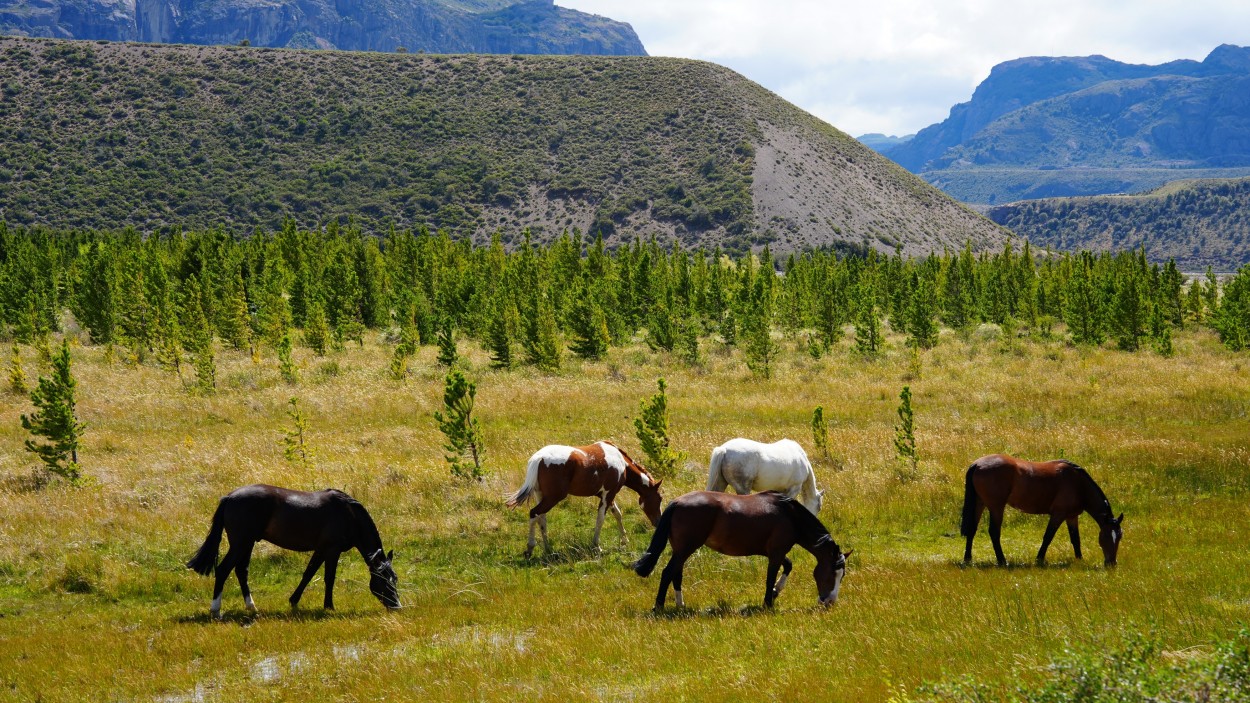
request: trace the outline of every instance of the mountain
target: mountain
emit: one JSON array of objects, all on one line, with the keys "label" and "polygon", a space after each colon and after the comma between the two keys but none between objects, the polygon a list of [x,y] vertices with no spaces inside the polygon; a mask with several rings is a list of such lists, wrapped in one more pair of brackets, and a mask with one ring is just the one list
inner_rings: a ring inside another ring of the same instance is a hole
[{"label": "mountain", "polygon": [[[978,202],[1006,202],[1044,180],[1046,194],[1106,193],[1105,188],[1136,190],[1157,184],[1158,174],[1138,175],[1107,172],[1093,175],[1092,170],[1250,168],[1250,48],[1223,45],[1201,62],[1182,60],[1155,66],[1126,64],[1099,56],[1076,58],[1030,57],[997,65],[968,102],[955,106],[947,120],[920,131],[912,141],[884,151],[890,158],[964,199],[979,192]],[[1217,174],[1177,173],[1173,179]],[[1029,173],[1038,170],[1061,173]]]},{"label": "mountain", "polygon": [[1158,261],[1175,258],[1180,266],[1193,272],[1209,266],[1228,272],[1250,262],[1250,179],[1177,181],[1145,195],[1049,199],[1015,203],[989,209],[991,218],[1030,240],[1034,246],[1049,246],[1060,249],[1122,250],[1144,248],[1151,259]]},{"label": "mountain", "polygon": [[878,133],[872,133],[856,137],[857,140],[875,151],[882,153],[898,147],[910,141],[916,135],[897,136]]},{"label": "mountain", "polygon": [[443,53],[645,55],[644,47],[629,24],[553,5],[555,0],[12,0],[0,9],[0,34],[56,38],[210,45],[247,42],[254,46]]},{"label": "mountain", "polygon": [[978,247],[1001,245],[1007,233],[858,142],[726,68],[697,61],[637,57],[448,56],[77,42],[0,38],[0,214],[11,223],[80,228],[232,227],[278,226],[286,216],[307,224],[348,217],[372,229],[430,224],[483,238],[500,229],[510,238],[531,227],[541,239],[575,227],[619,241],[650,235],[741,250],[772,241],[775,250],[853,246],[921,253],[970,241]]}]

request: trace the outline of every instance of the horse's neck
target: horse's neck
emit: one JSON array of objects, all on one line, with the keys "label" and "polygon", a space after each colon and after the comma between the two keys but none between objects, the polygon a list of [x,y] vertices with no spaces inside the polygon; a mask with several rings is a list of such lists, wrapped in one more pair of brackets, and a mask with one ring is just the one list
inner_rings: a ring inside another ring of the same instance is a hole
[{"label": "horse's neck", "polygon": [[355,547],[366,560],[374,553],[383,548],[379,532],[373,520],[361,506],[357,505],[352,508]]},{"label": "horse's neck", "polygon": [[1113,518],[1113,512],[1103,492],[1087,473],[1081,472],[1081,479],[1082,483],[1081,490],[1084,509],[1100,526]]},{"label": "horse's neck", "polygon": [[814,471],[809,464],[808,470],[800,491],[800,495],[806,498],[815,498],[818,492],[814,477]]},{"label": "horse's neck", "polygon": [[643,474],[632,466],[626,468],[625,486],[629,488],[637,493],[641,494],[646,485],[648,479],[644,479]]}]

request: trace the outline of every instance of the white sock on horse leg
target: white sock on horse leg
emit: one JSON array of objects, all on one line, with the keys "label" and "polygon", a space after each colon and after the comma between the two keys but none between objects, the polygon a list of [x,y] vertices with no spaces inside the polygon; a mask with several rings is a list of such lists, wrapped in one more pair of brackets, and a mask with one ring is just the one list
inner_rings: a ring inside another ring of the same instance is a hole
[{"label": "white sock on horse leg", "polygon": [[676,607],[680,608],[684,607],[684,602],[682,592],[679,590],[675,590],[675,597]]},{"label": "white sock on horse leg", "polygon": [[786,584],[789,574],[785,574],[783,573],[780,579],[777,583],[775,587],[775,594],[779,595],[783,589]]}]

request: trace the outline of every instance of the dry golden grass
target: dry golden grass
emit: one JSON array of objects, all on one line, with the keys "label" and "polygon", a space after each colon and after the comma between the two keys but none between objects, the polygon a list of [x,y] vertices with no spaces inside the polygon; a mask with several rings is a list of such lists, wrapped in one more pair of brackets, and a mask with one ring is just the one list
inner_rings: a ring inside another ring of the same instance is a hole
[{"label": "dry golden grass", "polygon": [[[448,700],[715,699],[874,700],[921,682],[969,675],[990,682],[1027,678],[1065,645],[1114,645],[1131,633],[1148,632],[1177,650],[1225,637],[1250,618],[1246,536],[1250,531],[1250,359],[1224,351],[1206,331],[1178,334],[1176,359],[1029,341],[1011,350],[946,334],[914,378],[899,342],[880,360],[855,359],[844,347],[822,360],[810,359],[791,341],[772,381],[752,379],[737,353],[707,344],[705,367],[690,370],[641,346],[615,350],[604,363],[569,362],[558,376],[488,370],[484,353],[461,343],[473,371],[491,475],[479,486],[451,479],[431,412],[441,403],[442,377],[430,348],[421,351],[405,384],[386,378],[390,349],[374,341],[323,360],[303,355],[301,385],[284,385],[272,358],[255,367],[245,354],[219,354],[219,393],[207,398],[185,392],[175,376],[158,368],[105,364],[101,348],[75,347],[86,487],[25,490],[34,458],[22,449],[24,396],[0,395],[0,698],[19,700]],[[697,554],[686,570],[687,611],[660,618],[648,614],[659,579],[640,580],[627,568],[650,535],[629,491],[622,495],[631,546],[620,551],[609,520],[602,557],[589,553],[594,501],[571,499],[551,513],[554,556],[523,561],[526,516],[504,508],[502,496],[519,485],[528,455],[545,444],[612,439],[638,456],[631,420],[661,374],[668,379],[673,442],[692,459],[665,487],[668,498],[703,487],[710,449],[733,436],[793,438],[810,447],[810,411],[824,405],[834,461],[817,464],[819,486],[829,489],[822,517],[840,543],[856,550],[838,607],[817,610],[809,554],[795,550],[796,574],[775,612],[761,612],[764,561]],[[351,554],[340,571],[336,614],[321,613],[319,579],[296,615],[284,607],[305,558],[261,545],[251,573],[261,617],[246,619],[235,581],[226,586],[224,625],[206,619],[211,583],[181,566],[203,539],[217,497],[253,481],[307,489],[342,487],[368,506],[396,558],[406,609],[388,614],[367,594],[365,567]],[[1118,570],[1102,570],[1092,520],[1082,519],[1087,562],[1073,562],[1065,536],[1055,539],[1049,569],[1031,567],[1045,519],[1008,514],[1003,546],[1016,568],[995,569],[984,527],[975,545],[976,565],[963,569],[957,525],[964,469],[976,457],[999,450],[1037,459],[1064,455],[1085,465],[1128,518]],[[918,479],[901,482],[891,443],[899,390],[912,386],[922,470]],[[300,397],[316,459],[307,471],[285,463],[279,443],[290,396]]]}]

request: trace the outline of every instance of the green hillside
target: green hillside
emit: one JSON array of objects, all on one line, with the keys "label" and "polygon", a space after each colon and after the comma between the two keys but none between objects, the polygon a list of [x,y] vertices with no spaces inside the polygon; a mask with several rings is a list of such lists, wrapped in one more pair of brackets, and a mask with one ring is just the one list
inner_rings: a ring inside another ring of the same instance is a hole
[{"label": "green hillside", "polygon": [[508,238],[532,227],[541,239],[575,227],[613,239],[653,234],[741,249],[770,240],[777,249],[842,244],[919,252],[951,245],[999,246],[1003,231],[848,137],[725,68],[701,62],[635,57],[441,56],[69,42],[8,38],[0,43],[0,207],[9,223],[74,228],[226,227],[235,230],[278,226],[288,216],[305,223],[351,218],[367,229],[428,224],[483,238],[500,229]]},{"label": "green hillside", "polygon": [[991,218],[1030,240],[1036,246],[1050,246],[1062,249],[1122,250],[1143,247],[1153,260],[1173,258],[1184,268],[1196,270],[1211,266],[1218,270],[1232,270],[1250,262],[1250,178],[1225,180],[1203,180],[1174,182],[1146,195],[1053,199],[1021,202],[994,208],[988,212]]}]

